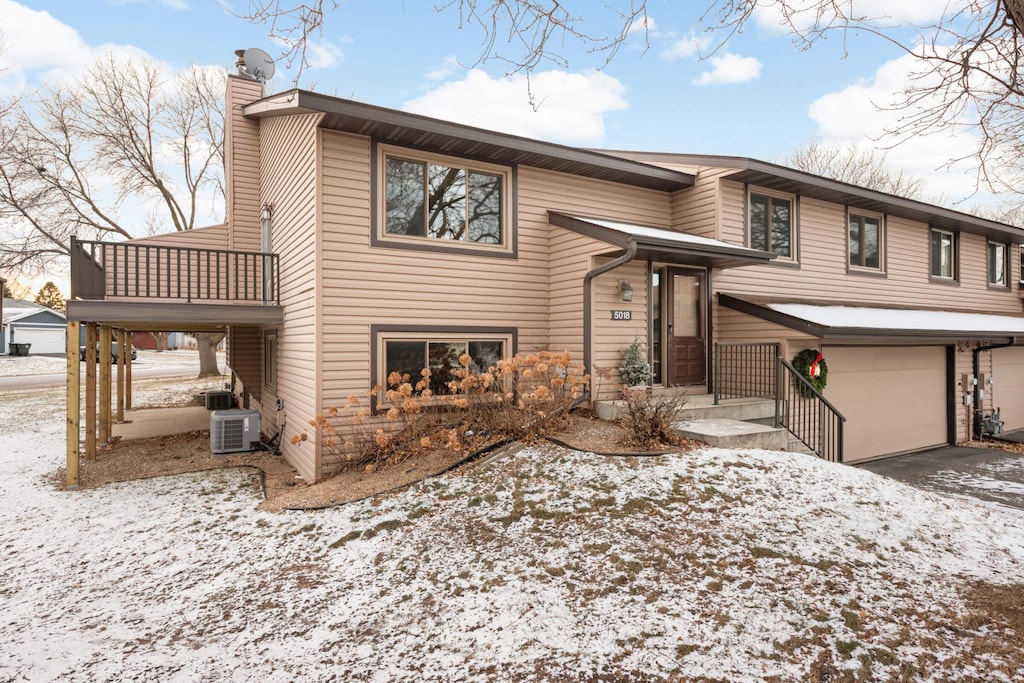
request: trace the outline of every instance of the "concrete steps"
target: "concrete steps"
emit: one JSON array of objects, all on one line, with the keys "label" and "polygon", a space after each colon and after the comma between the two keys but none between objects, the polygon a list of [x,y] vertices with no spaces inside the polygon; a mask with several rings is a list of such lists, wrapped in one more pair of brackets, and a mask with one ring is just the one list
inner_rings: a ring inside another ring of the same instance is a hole
[{"label": "concrete steps", "polygon": [[[733,448],[759,448],[769,450],[793,450],[806,452],[806,448],[800,442],[791,440],[791,436],[786,429],[774,427],[775,403],[770,399],[729,399],[715,406],[713,395],[707,394],[688,395],[686,404],[679,412],[679,421],[673,426],[684,438],[702,441],[716,447]],[[616,421],[626,413],[626,403],[622,400],[595,402],[594,412],[600,419]]]}]

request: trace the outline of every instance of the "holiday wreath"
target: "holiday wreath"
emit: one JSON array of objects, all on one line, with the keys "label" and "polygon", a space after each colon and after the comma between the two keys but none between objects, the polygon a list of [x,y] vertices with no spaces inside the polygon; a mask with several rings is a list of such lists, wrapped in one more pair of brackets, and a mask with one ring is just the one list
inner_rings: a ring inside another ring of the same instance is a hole
[{"label": "holiday wreath", "polygon": [[[819,393],[823,391],[827,383],[828,368],[822,353],[814,349],[806,349],[796,354],[792,362],[794,367]],[[806,397],[810,397],[806,387],[800,386],[801,393]]]}]

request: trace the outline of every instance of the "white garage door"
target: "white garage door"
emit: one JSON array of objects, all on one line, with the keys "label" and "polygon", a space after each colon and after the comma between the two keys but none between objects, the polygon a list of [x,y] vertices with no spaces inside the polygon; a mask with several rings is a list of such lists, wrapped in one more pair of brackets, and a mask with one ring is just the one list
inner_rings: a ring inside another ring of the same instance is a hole
[{"label": "white garage door", "polygon": [[1006,431],[1024,428],[1024,347],[1010,347],[991,351],[993,367],[992,374],[993,384],[991,388],[993,404],[1000,409]]},{"label": "white garage door", "polygon": [[851,462],[884,455],[916,450],[947,443],[947,411],[946,349],[941,347],[824,347],[823,352],[829,369],[828,382],[824,394],[847,418],[844,428],[844,461]]},{"label": "white garage door", "polygon": [[14,326],[13,339],[9,340],[15,343],[24,343],[31,344],[30,354],[35,355],[49,353],[66,353],[65,338],[66,340],[66,329],[47,329],[31,328]]}]

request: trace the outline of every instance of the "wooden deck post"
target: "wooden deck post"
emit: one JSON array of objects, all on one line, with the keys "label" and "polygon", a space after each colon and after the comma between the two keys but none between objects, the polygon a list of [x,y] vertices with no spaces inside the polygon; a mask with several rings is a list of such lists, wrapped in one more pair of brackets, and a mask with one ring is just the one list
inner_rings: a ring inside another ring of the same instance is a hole
[{"label": "wooden deck post", "polygon": [[85,398],[86,402],[85,411],[85,460],[96,460],[97,428],[97,389],[96,385],[97,375],[97,353],[98,331],[96,322],[89,322],[86,329],[86,375]]},{"label": "wooden deck post", "polygon": [[125,410],[132,410],[132,359],[131,352],[133,349],[133,333],[128,331],[127,338],[126,351],[128,355],[126,356],[125,395]]},{"label": "wooden deck post", "polygon": [[98,355],[99,373],[99,439],[102,444],[107,444],[111,437],[111,353],[112,333],[110,325],[99,325],[99,351]]},{"label": "wooden deck post", "polygon": [[116,332],[118,351],[116,369],[116,386],[117,390],[116,399],[116,422],[120,424],[124,423],[125,419],[125,393],[124,389],[125,385],[125,348],[126,330],[119,328]]},{"label": "wooden deck post", "polygon": [[67,326],[66,348],[67,372],[66,383],[67,389],[66,460],[66,487],[70,490],[78,489],[79,483],[80,413],[80,368],[79,345],[80,323],[76,321],[68,321]]}]

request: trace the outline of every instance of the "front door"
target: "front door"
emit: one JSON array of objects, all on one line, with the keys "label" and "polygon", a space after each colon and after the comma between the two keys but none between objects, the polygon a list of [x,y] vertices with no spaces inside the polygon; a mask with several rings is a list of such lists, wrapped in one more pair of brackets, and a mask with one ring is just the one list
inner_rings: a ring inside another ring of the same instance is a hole
[{"label": "front door", "polygon": [[666,289],[666,343],[667,385],[697,385],[706,383],[706,347],[705,320],[703,300],[704,274],[697,271],[667,270],[668,285]]}]

